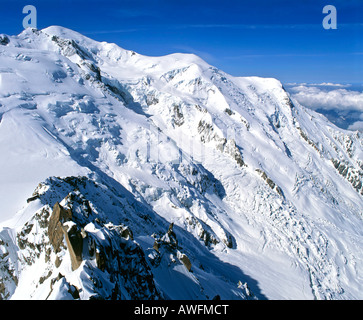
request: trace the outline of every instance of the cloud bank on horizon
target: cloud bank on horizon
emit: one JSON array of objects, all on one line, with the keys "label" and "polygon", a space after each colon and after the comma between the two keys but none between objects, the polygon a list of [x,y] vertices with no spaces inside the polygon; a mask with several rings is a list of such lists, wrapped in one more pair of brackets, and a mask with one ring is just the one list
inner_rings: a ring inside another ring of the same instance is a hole
[{"label": "cloud bank on horizon", "polygon": [[291,94],[292,98],[296,100],[301,104],[324,115],[332,122],[341,128],[355,131],[357,130],[363,132],[363,85],[357,86],[349,84],[326,83],[314,84],[300,83],[290,83],[286,85],[287,91]]}]

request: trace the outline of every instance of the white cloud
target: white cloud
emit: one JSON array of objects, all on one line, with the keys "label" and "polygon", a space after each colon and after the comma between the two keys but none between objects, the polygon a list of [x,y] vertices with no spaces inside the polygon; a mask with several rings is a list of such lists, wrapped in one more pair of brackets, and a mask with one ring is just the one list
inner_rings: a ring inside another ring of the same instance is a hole
[{"label": "white cloud", "polygon": [[355,130],[362,131],[363,133],[363,121],[357,121],[355,122],[347,128],[350,130],[355,131],[357,131]]},{"label": "white cloud", "polygon": [[338,85],[334,84],[322,84],[318,85],[301,85],[290,88],[289,90],[293,98],[297,100],[301,104],[312,109],[320,109],[340,111],[345,110],[363,112],[363,92],[349,90],[341,88],[337,89]]},{"label": "white cloud", "polygon": [[350,85],[329,83],[311,84],[304,83],[300,84],[290,83],[285,85],[288,92],[289,91],[293,99],[294,99],[304,106],[317,111],[325,115],[327,118],[338,126],[345,129],[352,130],[358,130],[363,132],[363,86],[359,85]]},{"label": "white cloud", "polygon": [[328,82],[318,83],[298,83],[294,82],[292,83],[288,83],[285,85],[292,86],[310,86],[308,87],[315,86],[332,87],[341,87],[341,88],[353,86],[350,84],[346,84],[332,83]]},{"label": "white cloud", "polygon": [[352,86],[349,84],[342,84],[334,83],[330,83],[322,82],[324,83],[310,84],[310,86],[314,86],[331,87],[335,87],[346,88]]}]

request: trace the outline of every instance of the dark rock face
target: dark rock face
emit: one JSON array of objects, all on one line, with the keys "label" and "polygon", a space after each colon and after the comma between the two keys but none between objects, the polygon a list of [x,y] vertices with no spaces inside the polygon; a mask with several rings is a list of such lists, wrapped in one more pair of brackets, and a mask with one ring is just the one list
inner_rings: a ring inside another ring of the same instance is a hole
[{"label": "dark rock face", "polygon": [[[139,245],[129,238],[129,235],[125,239],[122,235],[123,230],[122,226],[117,226],[109,223],[98,230],[103,234],[102,239],[91,233],[88,233],[87,238],[88,243],[94,243],[95,248],[90,251],[94,253],[94,256],[86,257],[89,260],[95,259],[97,267],[102,272],[107,272],[110,276],[110,281],[115,285],[111,296],[107,297],[103,296],[103,298],[114,299],[121,299],[122,295],[122,288],[127,291],[130,299],[138,300],[153,299],[159,299],[160,295],[155,286],[151,270],[145,258],[145,254]],[[94,296],[96,298],[101,296],[102,288],[97,281],[95,287],[95,292],[100,292]]]},{"label": "dark rock face", "polygon": [[169,244],[174,247],[178,247],[178,240],[177,240],[175,232],[173,231],[174,223],[171,223],[169,226],[167,233],[168,239]]},{"label": "dark rock face", "polygon": [[0,34],[0,45],[4,45],[4,46],[8,44],[9,42],[10,44],[10,40],[6,35]]},{"label": "dark rock face", "polygon": [[[177,236],[173,230],[174,226],[174,223],[170,223],[168,230],[165,235],[160,238],[155,239],[154,243],[153,248],[156,252],[156,256],[152,256],[151,263],[156,267],[161,261],[163,255],[165,254],[173,257],[177,257],[180,262],[184,265],[189,272],[191,272],[192,264],[190,260],[186,254],[179,251],[180,248],[178,244]],[[176,263],[176,259],[173,258],[171,262]]]},{"label": "dark rock face", "polygon": [[342,161],[336,159],[332,159],[332,162],[334,166],[339,173],[341,175],[350,182],[352,186],[356,191],[362,195],[363,195],[363,170],[356,169],[347,162],[342,160]]},{"label": "dark rock face", "polygon": [[60,248],[63,242],[64,233],[63,228],[63,223],[68,221],[71,220],[72,216],[72,212],[69,210],[65,210],[58,202],[54,205],[53,210],[53,212],[51,216],[49,221],[48,232],[49,240],[53,247],[56,253],[60,251]]},{"label": "dark rock face", "polygon": [[233,158],[241,168],[247,165],[243,162],[243,158],[240,150],[236,144],[234,139],[227,140],[226,138],[218,136],[214,129],[213,125],[210,124],[203,120],[201,120],[198,125],[198,133],[200,134],[200,138],[203,143],[206,143],[212,141],[216,142],[216,147],[219,151],[227,154]]},{"label": "dark rock face", "polygon": [[68,231],[67,227],[63,226],[63,230],[71,260],[72,266],[72,270],[74,270],[78,269],[78,268],[82,262],[83,239],[81,232],[78,229],[76,225],[72,225],[72,226]]},{"label": "dark rock face", "polygon": [[[54,250],[56,253],[60,251],[63,244],[63,239],[67,240],[66,241],[72,264],[72,270],[76,270],[80,265],[82,261],[83,238],[81,233],[75,224],[70,226],[65,225],[66,222],[71,221],[72,217],[72,211],[69,209],[65,209],[57,202],[53,208],[53,212],[51,216],[49,221],[48,232],[49,240],[52,245]],[[61,264],[60,263],[59,259],[57,263]]]},{"label": "dark rock face", "polygon": [[0,235],[0,300],[4,300],[8,299],[15,288],[17,284],[18,280],[13,268],[9,250],[9,245],[5,236],[5,232],[1,232]]},{"label": "dark rock face", "polygon": [[174,123],[176,126],[180,126],[184,124],[184,116],[179,105],[174,104],[173,106],[174,116]]},{"label": "dark rock face", "polygon": [[265,172],[259,169],[254,170],[259,173],[263,180],[265,180],[267,184],[271,189],[276,191],[280,196],[284,197],[284,194],[281,188],[275,184],[275,182],[270,179]]},{"label": "dark rock face", "polygon": [[27,199],[27,203],[29,203],[33,201],[34,201],[40,197],[37,196],[33,196]]}]

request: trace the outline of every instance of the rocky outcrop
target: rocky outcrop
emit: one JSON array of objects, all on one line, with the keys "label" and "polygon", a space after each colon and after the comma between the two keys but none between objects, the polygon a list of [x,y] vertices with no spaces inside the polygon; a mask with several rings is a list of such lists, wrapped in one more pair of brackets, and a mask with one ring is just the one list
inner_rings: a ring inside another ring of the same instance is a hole
[{"label": "rocky outcrop", "polygon": [[176,247],[174,248],[178,247],[178,241],[175,232],[173,231],[174,225],[174,223],[171,223],[169,226],[168,230],[166,234],[162,239],[164,242],[168,242],[171,246]]},{"label": "rocky outcrop", "polygon": [[72,270],[76,270],[81,265],[82,261],[83,241],[83,237],[76,224],[72,224],[70,227],[67,225],[63,225],[63,231],[69,253],[71,258]]},{"label": "rocky outcrop", "polygon": [[271,189],[276,191],[280,196],[284,197],[284,195],[282,189],[278,186],[277,186],[273,180],[269,178],[265,172],[259,169],[254,170],[257,172],[258,172],[261,177],[267,184]]},{"label": "rocky outcrop", "polygon": [[173,230],[174,226],[174,222],[169,225],[168,231],[160,238],[154,235],[156,239],[152,248],[156,251],[156,255],[148,256],[153,266],[157,268],[161,261],[163,256],[165,260],[165,255],[170,258],[169,266],[172,262],[174,265],[177,261],[175,257],[182,263],[190,273],[192,268],[192,263],[186,254],[179,251],[182,249],[178,244],[177,236]]},{"label": "rocky outcrop", "polygon": [[3,34],[0,34],[0,45],[3,45],[4,46],[10,43],[10,39],[8,38],[9,37]]},{"label": "rocky outcrop", "polygon": [[350,182],[352,186],[356,191],[362,195],[363,195],[363,170],[359,170],[350,165],[347,161],[340,160],[336,159],[331,160],[335,168],[339,173],[342,176]]},{"label": "rocky outcrop", "polygon": [[174,117],[173,115],[174,124],[177,126],[180,126],[184,124],[184,116],[179,105],[175,104],[173,104]]},{"label": "rocky outcrop", "polygon": [[[121,226],[117,226],[109,223],[97,229],[97,232],[87,232],[87,243],[94,243],[94,255],[86,257],[88,261],[95,260],[98,269],[103,272],[107,271],[114,286],[111,296],[107,298],[118,299],[125,298],[125,291],[129,294],[126,298],[137,299],[157,299],[161,297],[155,286],[152,273],[145,258],[144,253],[140,246],[129,237],[125,238],[122,236],[124,228]],[[100,282],[95,282],[95,291],[100,295],[103,290],[101,286]],[[94,230],[94,225],[91,226],[85,226],[85,230],[90,229]]]},{"label": "rocky outcrop", "polygon": [[182,254],[178,257],[179,259],[187,269],[190,273],[192,266],[192,265],[189,259],[185,254]]},{"label": "rocky outcrop", "polygon": [[316,143],[312,141],[302,129],[300,126],[297,126],[297,128],[299,132],[301,137],[311,146],[321,155],[321,151],[318,147]]},{"label": "rocky outcrop", "polygon": [[63,55],[67,57],[73,56],[73,55],[77,54],[81,59],[85,60],[90,58],[89,54],[84,50],[73,40],[67,39],[63,39],[57,36],[53,35],[51,39],[51,40],[59,46]]},{"label": "rocky outcrop", "polygon": [[29,203],[38,199],[39,199],[39,196],[35,195],[37,196],[33,196],[27,199],[27,203]]},{"label": "rocky outcrop", "polygon": [[[63,238],[65,240],[67,247],[71,260],[72,266],[72,270],[76,270],[80,265],[82,261],[83,239],[81,232],[78,228],[76,224],[72,220],[72,213],[71,209],[64,209],[58,202],[54,205],[52,214],[49,221],[48,232],[49,240],[55,252],[58,253],[64,245]],[[57,264],[59,263],[57,260]]]},{"label": "rocky outcrop", "polygon": [[232,139],[227,141],[225,145],[223,145],[223,151],[227,154],[231,156],[237,163],[240,167],[246,166],[242,158],[242,155],[239,149],[236,144],[234,139]]},{"label": "rocky outcrop", "polygon": [[[46,204],[32,216],[16,234],[16,251],[11,241],[11,236],[4,231],[0,232],[0,299],[9,299],[17,289],[19,275],[24,269],[31,268],[38,271],[34,272],[33,288],[26,287],[30,296],[35,293],[45,299],[121,299],[144,300],[160,299],[162,296],[156,287],[151,269],[144,252],[138,243],[134,241],[134,236],[130,227],[124,224],[115,224],[108,220],[106,215],[99,215],[100,208],[96,206],[79,191],[95,189],[93,199],[104,195],[105,191],[98,193],[102,189],[99,185],[83,177],[51,178],[45,183],[40,184],[35,192],[41,202]],[[54,199],[58,199],[51,208],[50,205]],[[67,189],[72,191],[67,194]],[[123,211],[119,209],[118,214]]]},{"label": "rocky outcrop", "polygon": [[227,139],[218,135],[215,131],[213,125],[203,120],[201,120],[198,125],[198,133],[200,134],[200,138],[203,143],[207,143],[211,141],[214,141],[216,145],[216,149],[223,153],[227,154],[233,158],[237,163],[241,167],[245,166],[242,155],[240,150],[236,144],[234,139]]},{"label": "rocky outcrop", "polygon": [[12,253],[10,247],[9,234],[7,229],[0,232],[0,300],[7,300],[11,295],[14,291],[18,283],[18,279],[16,267],[16,257]]},{"label": "rocky outcrop", "polygon": [[53,207],[53,211],[49,221],[48,232],[49,240],[53,248],[56,253],[60,251],[63,244],[64,232],[63,227],[63,223],[71,220],[72,216],[71,210],[66,210],[57,202]]}]

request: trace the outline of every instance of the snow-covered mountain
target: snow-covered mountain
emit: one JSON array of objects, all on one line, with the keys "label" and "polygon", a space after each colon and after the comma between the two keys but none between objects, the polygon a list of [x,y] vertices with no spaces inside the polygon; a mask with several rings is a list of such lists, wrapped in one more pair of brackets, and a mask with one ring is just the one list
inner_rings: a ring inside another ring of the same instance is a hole
[{"label": "snow-covered mountain", "polygon": [[218,295],[223,299],[363,299],[363,293],[363,138],[361,134],[339,129],[322,116],[292,101],[278,80],[254,77],[240,78],[231,76],[191,54],[174,54],[162,57],[147,57],[106,42],[97,42],[65,28],[51,27],[42,30],[28,29],[17,36],[0,35],[0,299],[212,299]]}]

